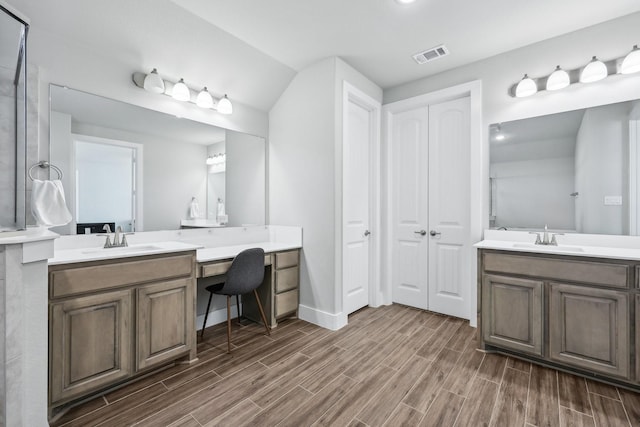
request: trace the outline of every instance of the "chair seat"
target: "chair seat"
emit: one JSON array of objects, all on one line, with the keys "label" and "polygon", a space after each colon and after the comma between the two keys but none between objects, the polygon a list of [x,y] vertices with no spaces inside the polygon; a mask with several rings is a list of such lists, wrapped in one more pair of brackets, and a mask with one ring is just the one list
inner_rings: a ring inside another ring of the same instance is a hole
[{"label": "chair seat", "polygon": [[225,283],[223,281],[222,283],[218,283],[210,285],[205,288],[205,290],[211,293],[220,294],[219,291],[223,288]]}]

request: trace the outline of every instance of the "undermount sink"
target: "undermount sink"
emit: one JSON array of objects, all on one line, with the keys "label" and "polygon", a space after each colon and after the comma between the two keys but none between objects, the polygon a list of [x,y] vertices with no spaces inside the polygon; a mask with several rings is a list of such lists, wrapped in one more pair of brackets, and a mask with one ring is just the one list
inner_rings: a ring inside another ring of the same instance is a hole
[{"label": "undermount sink", "polygon": [[543,245],[528,243],[514,243],[512,248],[525,249],[531,249],[552,252],[571,252],[578,253],[585,252],[583,248],[575,246],[563,246],[547,245]]},{"label": "undermount sink", "polygon": [[88,249],[82,252],[82,254],[95,254],[99,253],[110,254],[115,254],[128,253],[141,252],[152,251],[162,249],[162,246],[152,245],[136,245],[132,246],[111,248],[96,248]]}]

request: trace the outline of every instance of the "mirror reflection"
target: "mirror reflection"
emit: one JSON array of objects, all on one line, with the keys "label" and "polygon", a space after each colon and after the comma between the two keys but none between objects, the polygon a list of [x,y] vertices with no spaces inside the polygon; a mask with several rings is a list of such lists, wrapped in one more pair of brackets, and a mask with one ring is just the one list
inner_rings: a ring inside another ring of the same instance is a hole
[{"label": "mirror reflection", "polygon": [[101,232],[104,225],[121,226],[125,231],[148,231],[176,229],[181,227],[205,227],[256,225],[265,224],[266,200],[265,139],[169,115],[72,89],[50,85],[50,162],[64,171],[63,183],[69,208],[73,215],[73,223],[53,230],[62,234]]},{"label": "mirror reflection", "polygon": [[541,230],[545,225],[554,230],[592,234],[640,235],[640,182],[638,168],[640,161],[640,100],[636,100],[555,114],[490,125],[490,227],[496,228]]}]

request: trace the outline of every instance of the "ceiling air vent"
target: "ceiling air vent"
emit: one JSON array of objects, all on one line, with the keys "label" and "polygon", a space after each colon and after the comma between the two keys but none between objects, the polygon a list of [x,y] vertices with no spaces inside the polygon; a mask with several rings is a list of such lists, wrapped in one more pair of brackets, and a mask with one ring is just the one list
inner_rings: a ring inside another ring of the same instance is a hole
[{"label": "ceiling air vent", "polygon": [[419,64],[424,64],[442,57],[449,55],[449,50],[443,45],[438,46],[417,54],[413,55],[414,60]]}]

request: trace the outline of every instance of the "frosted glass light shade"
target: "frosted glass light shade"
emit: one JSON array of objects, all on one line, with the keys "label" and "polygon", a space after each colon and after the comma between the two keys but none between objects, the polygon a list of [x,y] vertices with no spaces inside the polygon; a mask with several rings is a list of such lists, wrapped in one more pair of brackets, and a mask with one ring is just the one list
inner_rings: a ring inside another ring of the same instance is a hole
[{"label": "frosted glass light shade", "polygon": [[144,81],[143,85],[144,89],[150,92],[155,93],[164,93],[165,89],[165,85],[163,79],[159,76],[156,67],[150,73],[146,75]]},{"label": "frosted glass light shade", "polygon": [[217,108],[218,112],[222,114],[228,114],[226,115],[232,114],[233,110],[233,107],[231,103],[226,94],[223,98],[219,100]]},{"label": "frosted glass light shade", "polygon": [[536,83],[533,79],[529,78],[526,73],[523,78],[516,87],[515,94],[516,97],[525,97],[533,95],[537,92],[537,87]]},{"label": "frosted glass light shade", "polygon": [[601,61],[596,58],[594,55],[592,59],[584,68],[581,73],[580,78],[580,83],[589,83],[598,81],[603,79],[607,77],[608,73],[606,65]]},{"label": "frosted glass light shade", "polygon": [[633,49],[624,59],[621,66],[620,73],[623,74],[628,74],[635,73],[640,71],[640,50],[637,45],[634,45]]},{"label": "frosted glass light shade", "polygon": [[196,99],[196,103],[199,107],[208,109],[212,108],[214,104],[213,99],[210,93],[208,91],[206,86],[198,95]]},{"label": "frosted glass light shade", "polygon": [[558,90],[567,87],[570,83],[570,79],[569,74],[558,65],[553,73],[548,77],[546,85],[546,90],[551,91]]},{"label": "frosted glass light shade", "polygon": [[184,82],[185,81],[181,78],[178,83],[175,84],[172,91],[172,97],[177,100],[182,101],[190,101],[190,93],[189,89]]}]

